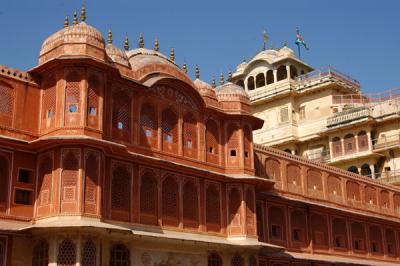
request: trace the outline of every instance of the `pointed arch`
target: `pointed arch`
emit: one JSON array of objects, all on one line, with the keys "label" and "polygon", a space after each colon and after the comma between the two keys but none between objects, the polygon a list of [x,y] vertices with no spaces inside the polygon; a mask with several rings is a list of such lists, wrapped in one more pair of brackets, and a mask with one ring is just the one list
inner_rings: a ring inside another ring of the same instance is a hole
[{"label": "pointed arch", "polygon": [[113,139],[118,140],[127,141],[125,142],[130,142],[131,138],[131,97],[130,93],[128,93],[122,90],[117,90],[113,92],[112,116],[112,135]]},{"label": "pointed arch", "polygon": [[82,252],[82,265],[85,266],[96,266],[96,246],[93,240],[91,239],[87,239],[83,245]]},{"label": "pointed arch", "polygon": [[74,242],[70,239],[64,239],[61,243],[58,248],[57,261],[57,265],[68,266],[75,266],[76,264],[76,247]]},{"label": "pointed arch", "polygon": [[152,104],[148,103],[144,103],[141,107],[140,112],[140,141],[141,145],[146,147],[153,148],[157,148],[158,138],[158,122],[155,109]]},{"label": "pointed arch", "polygon": [[144,223],[156,224],[158,216],[158,183],[156,178],[153,172],[149,171],[143,174],[140,181],[140,206],[141,222]]},{"label": "pointed arch", "polygon": [[175,177],[171,176],[166,176],[162,183],[162,208],[163,224],[166,224],[176,226],[178,225],[179,213],[179,185]]},{"label": "pointed arch", "polygon": [[87,125],[90,127],[95,128],[99,128],[99,117],[100,113],[99,106],[99,102],[101,87],[100,89],[101,84],[99,79],[98,76],[93,74],[89,76],[88,81],[87,107]]},{"label": "pointed arch", "polygon": [[111,211],[113,219],[119,219],[128,221],[129,217],[131,200],[131,172],[128,166],[122,165],[116,165],[112,172],[111,189]]},{"label": "pointed arch", "polygon": [[183,190],[183,212],[184,226],[186,225],[190,227],[197,227],[198,225],[199,214],[198,201],[198,188],[193,180],[188,180],[184,183]]},{"label": "pointed arch", "polygon": [[164,109],[161,115],[162,119],[161,123],[162,139],[162,149],[163,151],[172,153],[177,154],[178,152],[178,116],[175,111],[171,108],[168,108]]},{"label": "pointed arch", "polygon": [[130,252],[128,248],[122,243],[117,243],[112,246],[110,252],[110,260],[109,265],[112,266],[130,266]]}]

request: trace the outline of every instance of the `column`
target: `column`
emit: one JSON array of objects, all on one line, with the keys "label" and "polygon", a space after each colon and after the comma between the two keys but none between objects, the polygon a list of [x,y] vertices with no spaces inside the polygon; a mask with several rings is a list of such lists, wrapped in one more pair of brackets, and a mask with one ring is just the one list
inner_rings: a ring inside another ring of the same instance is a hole
[{"label": "column", "polygon": [[248,78],[247,77],[244,81],[244,87],[246,92],[248,92],[248,84],[247,86],[248,82]]},{"label": "column", "polygon": [[358,139],[358,135],[356,135],[354,136],[355,140],[356,152],[359,152],[359,146]]},{"label": "column", "polygon": [[375,170],[375,168],[373,164],[370,164],[369,166],[371,173],[371,177],[372,179],[376,179]]},{"label": "column", "polygon": [[341,154],[342,156],[346,154],[345,149],[344,140],[345,139],[341,138],[341,144],[342,150]]},{"label": "column", "polygon": [[76,266],[81,266],[82,264],[82,240],[80,234],[77,239],[76,246]]},{"label": "column", "polygon": [[56,266],[57,264],[57,244],[56,237],[54,236],[49,239],[49,264],[47,265],[52,266]]},{"label": "column", "polygon": [[287,79],[290,79],[290,65],[286,65],[287,77]]},{"label": "column", "polygon": [[368,150],[371,151],[372,151],[373,147],[371,133],[371,131],[369,131],[367,132],[368,146]]},{"label": "column", "polygon": [[277,69],[274,69],[273,72],[274,79],[274,83],[278,82],[277,81]]}]

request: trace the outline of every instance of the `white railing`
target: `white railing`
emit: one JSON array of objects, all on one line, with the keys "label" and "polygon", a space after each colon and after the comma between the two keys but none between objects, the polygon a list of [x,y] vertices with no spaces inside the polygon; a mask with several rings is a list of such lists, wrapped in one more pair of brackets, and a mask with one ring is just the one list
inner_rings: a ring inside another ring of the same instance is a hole
[{"label": "white railing", "polygon": [[400,145],[400,133],[396,134],[395,134],[378,138],[372,140],[373,148],[376,149],[392,148],[394,146]]}]

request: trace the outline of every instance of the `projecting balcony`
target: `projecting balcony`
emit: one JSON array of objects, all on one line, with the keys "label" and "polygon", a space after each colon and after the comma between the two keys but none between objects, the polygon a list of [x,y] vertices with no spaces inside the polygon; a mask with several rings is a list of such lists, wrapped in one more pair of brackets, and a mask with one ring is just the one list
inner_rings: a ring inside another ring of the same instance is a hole
[{"label": "projecting balcony", "polygon": [[373,146],[373,150],[376,151],[380,151],[388,149],[392,149],[398,147],[400,147],[400,133],[396,134],[390,135],[389,136],[385,136],[372,140]]},{"label": "projecting balcony", "polygon": [[394,185],[400,185],[400,169],[398,170],[388,171],[381,173],[377,173],[376,175],[377,179],[376,180],[382,183],[384,183]]},{"label": "projecting balcony", "polygon": [[344,124],[347,124],[355,122],[361,120],[370,118],[372,116],[371,113],[370,109],[364,106],[360,107],[354,108],[353,109],[335,114],[327,119],[327,127],[330,128],[340,126]]},{"label": "projecting balcony", "polygon": [[330,154],[329,150],[325,150],[323,151],[315,151],[307,153],[304,157],[310,160],[316,161],[319,162],[326,163],[330,162],[331,158],[330,159]]}]

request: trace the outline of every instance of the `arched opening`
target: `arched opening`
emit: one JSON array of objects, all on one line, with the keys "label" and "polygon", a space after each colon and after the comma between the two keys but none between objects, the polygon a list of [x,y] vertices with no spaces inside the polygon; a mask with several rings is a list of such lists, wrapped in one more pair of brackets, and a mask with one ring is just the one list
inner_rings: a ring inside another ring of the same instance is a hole
[{"label": "arched opening", "polygon": [[130,143],[131,135],[131,99],[130,95],[121,90],[117,90],[119,91],[114,92],[113,96],[112,117],[113,139],[126,141]]},{"label": "arched opening", "polygon": [[163,225],[178,226],[179,206],[179,186],[175,178],[171,176],[167,176],[162,183],[162,205]]},{"label": "arched opening", "polygon": [[295,79],[298,75],[298,72],[296,67],[291,65],[290,68],[290,75],[291,79]]},{"label": "arched opening", "polygon": [[220,200],[220,192],[216,185],[210,185],[207,187],[206,194],[206,218],[207,230],[210,231],[220,231],[221,224],[221,220],[220,215],[221,217]]},{"label": "arched opening", "polygon": [[287,73],[286,66],[284,65],[282,65],[278,67],[277,72],[277,81],[281,81],[282,80],[287,79]]},{"label": "arched opening", "polygon": [[97,214],[97,194],[99,170],[99,162],[97,156],[91,153],[86,159],[85,164],[85,184],[84,205],[86,213]]},{"label": "arched opening", "polygon": [[341,201],[342,195],[341,181],[338,177],[332,176],[328,176],[328,194],[330,199],[336,201]]},{"label": "arched opening", "polygon": [[295,165],[291,164],[287,166],[287,177],[288,187],[289,191],[294,192],[301,193],[302,182],[301,179],[301,172],[300,167],[299,167]]},{"label": "arched opening", "polygon": [[273,70],[268,70],[266,73],[266,84],[268,85],[274,83],[274,77]]},{"label": "arched opening", "polygon": [[197,143],[198,145],[197,132],[197,122],[193,114],[192,113],[188,113],[184,116],[183,123],[183,148],[184,146],[183,152],[184,156],[193,158],[197,158],[198,154]]},{"label": "arched opening", "polygon": [[239,80],[236,82],[236,86],[237,85],[243,88],[245,87],[244,80]]},{"label": "arched opening", "polygon": [[64,239],[58,248],[57,261],[57,265],[68,266],[75,266],[76,264],[76,247],[72,240],[68,239]]},{"label": "arched opening", "polygon": [[281,169],[280,162],[274,159],[267,159],[265,164],[266,168],[266,171],[268,178],[279,182],[281,181]]},{"label": "arched opening", "polygon": [[231,266],[244,266],[244,261],[243,257],[238,254],[234,254],[236,255],[232,257],[231,262]]},{"label": "arched opening", "polygon": [[56,80],[53,76],[49,76],[51,77],[48,77],[44,84],[44,89],[42,95],[42,119],[41,130],[44,131],[49,128],[54,127],[55,123],[56,108]]},{"label": "arched opening", "polygon": [[369,165],[367,164],[363,164],[361,167],[361,172],[360,174],[367,177],[372,177],[371,174],[371,170]]},{"label": "arched opening", "polygon": [[93,75],[91,75],[88,80],[88,85],[87,106],[87,125],[90,127],[94,128],[98,128],[99,126],[99,106],[100,86],[100,82],[97,76]]},{"label": "arched opening", "polygon": [[258,75],[257,73],[256,80],[256,88],[264,87],[266,83],[265,80],[265,78],[264,73],[259,73]]},{"label": "arched opening", "polygon": [[322,195],[323,193],[322,176],[320,172],[313,170],[309,170],[307,173],[307,181],[308,191],[311,195],[318,196],[324,196]]},{"label": "arched opening", "polygon": [[[32,266],[48,266],[49,261],[48,254],[48,244],[46,241],[42,240],[41,240],[34,246],[33,251],[32,262]],[[4,265],[6,264],[1,264]]]},{"label": "arched opening", "polygon": [[284,152],[291,154],[292,153],[290,149],[285,149]]},{"label": "arched opening", "polygon": [[113,245],[110,252],[110,260],[109,265],[112,266],[130,266],[130,254],[129,250],[125,245],[121,243],[116,243],[118,244]]},{"label": "arched opening", "polygon": [[154,176],[152,172],[147,172],[141,177],[140,190],[140,201],[141,223],[157,224],[158,220],[157,222],[158,194],[157,181]]},{"label": "arched opening", "polygon": [[360,131],[358,134],[357,139],[358,137],[358,149],[359,151],[363,151],[368,150],[369,147],[368,142],[368,136],[366,132],[364,131]]},{"label": "arched opening", "polygon": [[254,77],[250,76],[247,81],[247,86],[248,90],[254,90],[255,88],[255,86]]},{"label": "arched opening", "polygon": [[215,164],[219,164],[219,129],[216,122],[213,120],[208,120],[206,124],[206,158],[207,162],[210,162]]},{"label": "arched opening", "polygon": [[183,219],[184,227],[198,228],[198,219],[199,215],[198,206],[198,191],[197,187],[193,181],[189,180],[187,181],[186,181],[183,187]]},{"label": "arched opening", "polygon": [[342,156],[342,143],[340,138],[338,137],[334,137],[332,140],[332,151],[333,157]]},{"label": "arched opening", "polygon": [[164,110],[163,109],[162,116],[161,128],[162,132],[162,150],[168,152],[176,154],[178,153],[178,119],[176,113],[170,108],[168,108]]},{"label": "arched opening", "polygon": [[358,183],[350,181],[349,180],[346,184],[347,199],[349,200],[356,201],[361,201],[361,197],[360,186]]},{"label": "arched opening", "polygon": [[236,188],[232,188],[229,193],[229,223],[231,227],[234,226],[240,226],[241,219],[241,201],[242,203],[241,195],[238,189]]},{"label": "arched opening", "polygon": [[123,166],[117,166],[113,171],[112,175],[111,186],[111,208],[112,218],[115,219],[127,221],[129,220],[130,206],[131,198],[130,194],[131,188],[131,176],[130,171]]},{"label": "arched opening", "polygon": [[355,139],[353,134],[347,134],[344,138],[345,155],[346,154],[352,153],[356,152],[356,146]]},{"label": "arched opening", "polygon": [[213,252],[208,255],[208,266],[222,266],[222,259],[221,257],[218,253],[214,252]]},{"label": "arched opening", "polygon": [[346,170],[352,173],[359,174],[358,169],[356,166],[351,166]]},{"label": "arched opening", "polygon": [[365,202],[368,204],[372,205],[376,205],[377,203],[377,194],[376,189],[370,186],[366,186],[365,189]]},{"label": "arched opening", "polygon": [[386,209],[390,209],[390,196],[388,191],[384,190],[383,189],[380,193],[380,198],[381,208]]},{"label": "arched opening", "polygon": [[96,246],[93,240],[89,239],[87,240],[86,240],[83,246],[82,253],[82,265],[85,266],[96,266]]},{"label": "arched opening", "polygon": [[146,103],[141,106],[140,115],[140,141],[141,145],[146,146],[150,148],[157,148],[158,138],[158,124],[155,110],[153,106],[154,105],[148,104],[150,103]]}]

